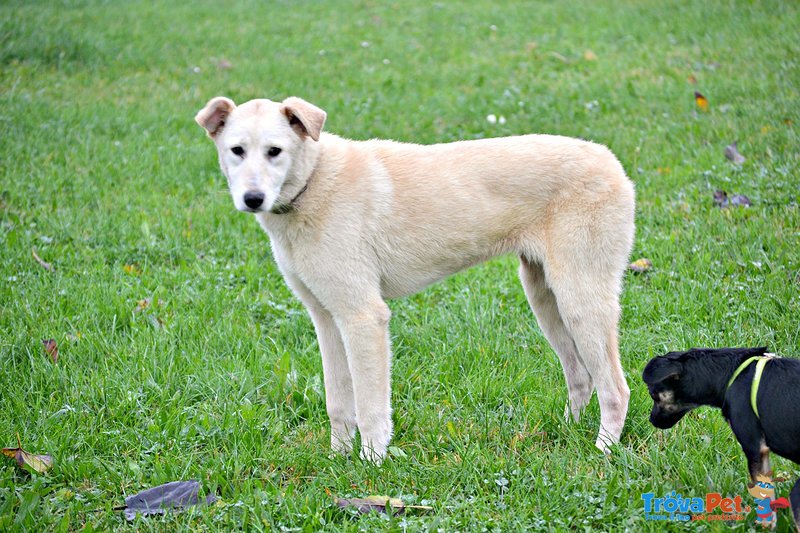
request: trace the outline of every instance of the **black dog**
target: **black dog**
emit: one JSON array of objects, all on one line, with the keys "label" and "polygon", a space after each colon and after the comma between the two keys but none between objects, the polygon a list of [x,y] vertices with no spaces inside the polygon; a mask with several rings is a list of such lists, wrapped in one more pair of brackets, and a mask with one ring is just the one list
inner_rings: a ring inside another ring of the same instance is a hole
[{"label": "black dog", "polygon": [[[765,356],[766,348],[753,348],[693,349],[686,352],[673,352],[652,359],[644,368],[643,377],[654,403],[650,418],[651,424],[662,429],[671,428],[689,411],[703,404],[719,408],[731,427],[746,456],[751,480],[755,483],[757,474],[770,475],[769,452],[773,452],[800,465],[800,360]],[[797,480],[789,496],[795,522],[800,532],[800,480]],[[759,365],[759,361],[766,358],[766,362]],[[757,372],[761,374],[760,381],[756,377]]]}]

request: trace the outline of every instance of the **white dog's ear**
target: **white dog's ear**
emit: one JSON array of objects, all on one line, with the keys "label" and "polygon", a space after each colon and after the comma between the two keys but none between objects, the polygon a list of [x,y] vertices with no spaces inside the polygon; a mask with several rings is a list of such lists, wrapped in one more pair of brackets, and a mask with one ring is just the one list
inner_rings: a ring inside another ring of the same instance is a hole
[{"label": "white dog's ear", "polygon": [[318,141],[327,116],[325,111],[302,99],[297,97],[289,97],[282,102],[283,106],[281,110],[286,116],[293,128],[299,131],[299,133],[309,135],[314,141]]},{"label": "white dog's ear", "polygon": [[219,96],[212,99],[208,102],[204,108],[199,111],[195,117],[196,122],[206,130],[209,137],[214,138],[221,132],[224,127],[227,117],[236,107],[234,102],[228,98]]}]

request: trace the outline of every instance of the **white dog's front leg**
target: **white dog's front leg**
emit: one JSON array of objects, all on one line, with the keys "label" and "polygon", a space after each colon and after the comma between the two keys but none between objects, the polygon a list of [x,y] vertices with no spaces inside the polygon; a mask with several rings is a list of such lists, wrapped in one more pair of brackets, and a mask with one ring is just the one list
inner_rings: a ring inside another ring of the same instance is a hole
[{"label": "white dog's front leg", "polygon": [[325,309],[309,309],[315,328],[322,357],[326,400],[326,407],[330,422],[332,450],[347,455],[352,449],[352,443],[357,427],[353,385],[344,346],[337,328],[330,314]]},{"label": "white dog's front leg", "polygon": [[352,449],[353,441],[357,425],[353,386],[344,346],[338,328],[331,315],[300,280],[287,276],[290,286],[305,305],[314,325],[322,358],[327,413],[329,417],[331,434],[331,447],[334,452],[349,454]]},{"label": "white dog's front leg", "polygon": [[390,394],[390,361],[391,357],[388,327],[391,312],[383,300],[377,300],[373,304],[364,306],[355,312],[336,317],[345,347],[352,378],[355,403],[356,418],[361,438],[361,458],[380,463],[385,456],[392,433]]}]

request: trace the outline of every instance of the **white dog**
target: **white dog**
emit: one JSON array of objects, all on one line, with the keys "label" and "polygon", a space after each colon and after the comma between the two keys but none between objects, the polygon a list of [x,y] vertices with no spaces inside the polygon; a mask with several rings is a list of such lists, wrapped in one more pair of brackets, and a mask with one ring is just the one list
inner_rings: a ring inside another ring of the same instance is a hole
[{"label": "white dog", "polygon": [[615,156],[604,146],[563,136],[535,135],[466,141],[426,146],[378,140],[350,141],[322,131],[327,113],[296,96],[280,102],[253,100],[237,107],[229,98],[215,97],[195,117],[213,140],[237,210],[252,212],[270,236],[274,257],[290,288],[307,307],[316,330],[321,351],[332,449],[348,454],[357,428],[361,434],[361,456],[379,462],[385,455],[391,437],[389,308],[383,300],[412,294],[445,277],[497,255],[512,252],[520,256],[519,276],[541,329],[561,360],[569,393],[568,412],[577,420],[596,387],[601,411],[601,423],[596,445],[603,450],[620,439],[630,396],[618,354],[619,293],[634,235],[634,188]]}]

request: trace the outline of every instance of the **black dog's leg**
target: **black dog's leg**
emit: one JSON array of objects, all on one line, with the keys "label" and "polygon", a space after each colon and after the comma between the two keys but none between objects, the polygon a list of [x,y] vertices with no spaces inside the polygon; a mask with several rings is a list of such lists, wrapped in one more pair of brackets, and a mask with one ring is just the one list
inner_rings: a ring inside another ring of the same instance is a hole
[{"label": "black dog's leg", "polygon": [[794,520],[795,526],[798,532],[800,533],[800,479],[798,479],[790,493],[789,497],[792,513]]},{"label": "black dog's leg", "polygon": [[769,449],[762,439],[761,432],[754,414],[749,417],[740,417],[735,420],[730,421],[731,428],[740,444],[748,462],[748,469],[752,482],[755,483],[757,475],[771,476],[771,471],[769,457]]},{"label": "black dog's leg", "polygon": [[771,477],[772,473],[770,466],[769,455],[769,449],[759,443],[755,445],[742,443],[742,447],[748,463],[748,470],[752,483],[756,483],[756,475],[762,475]]}]

